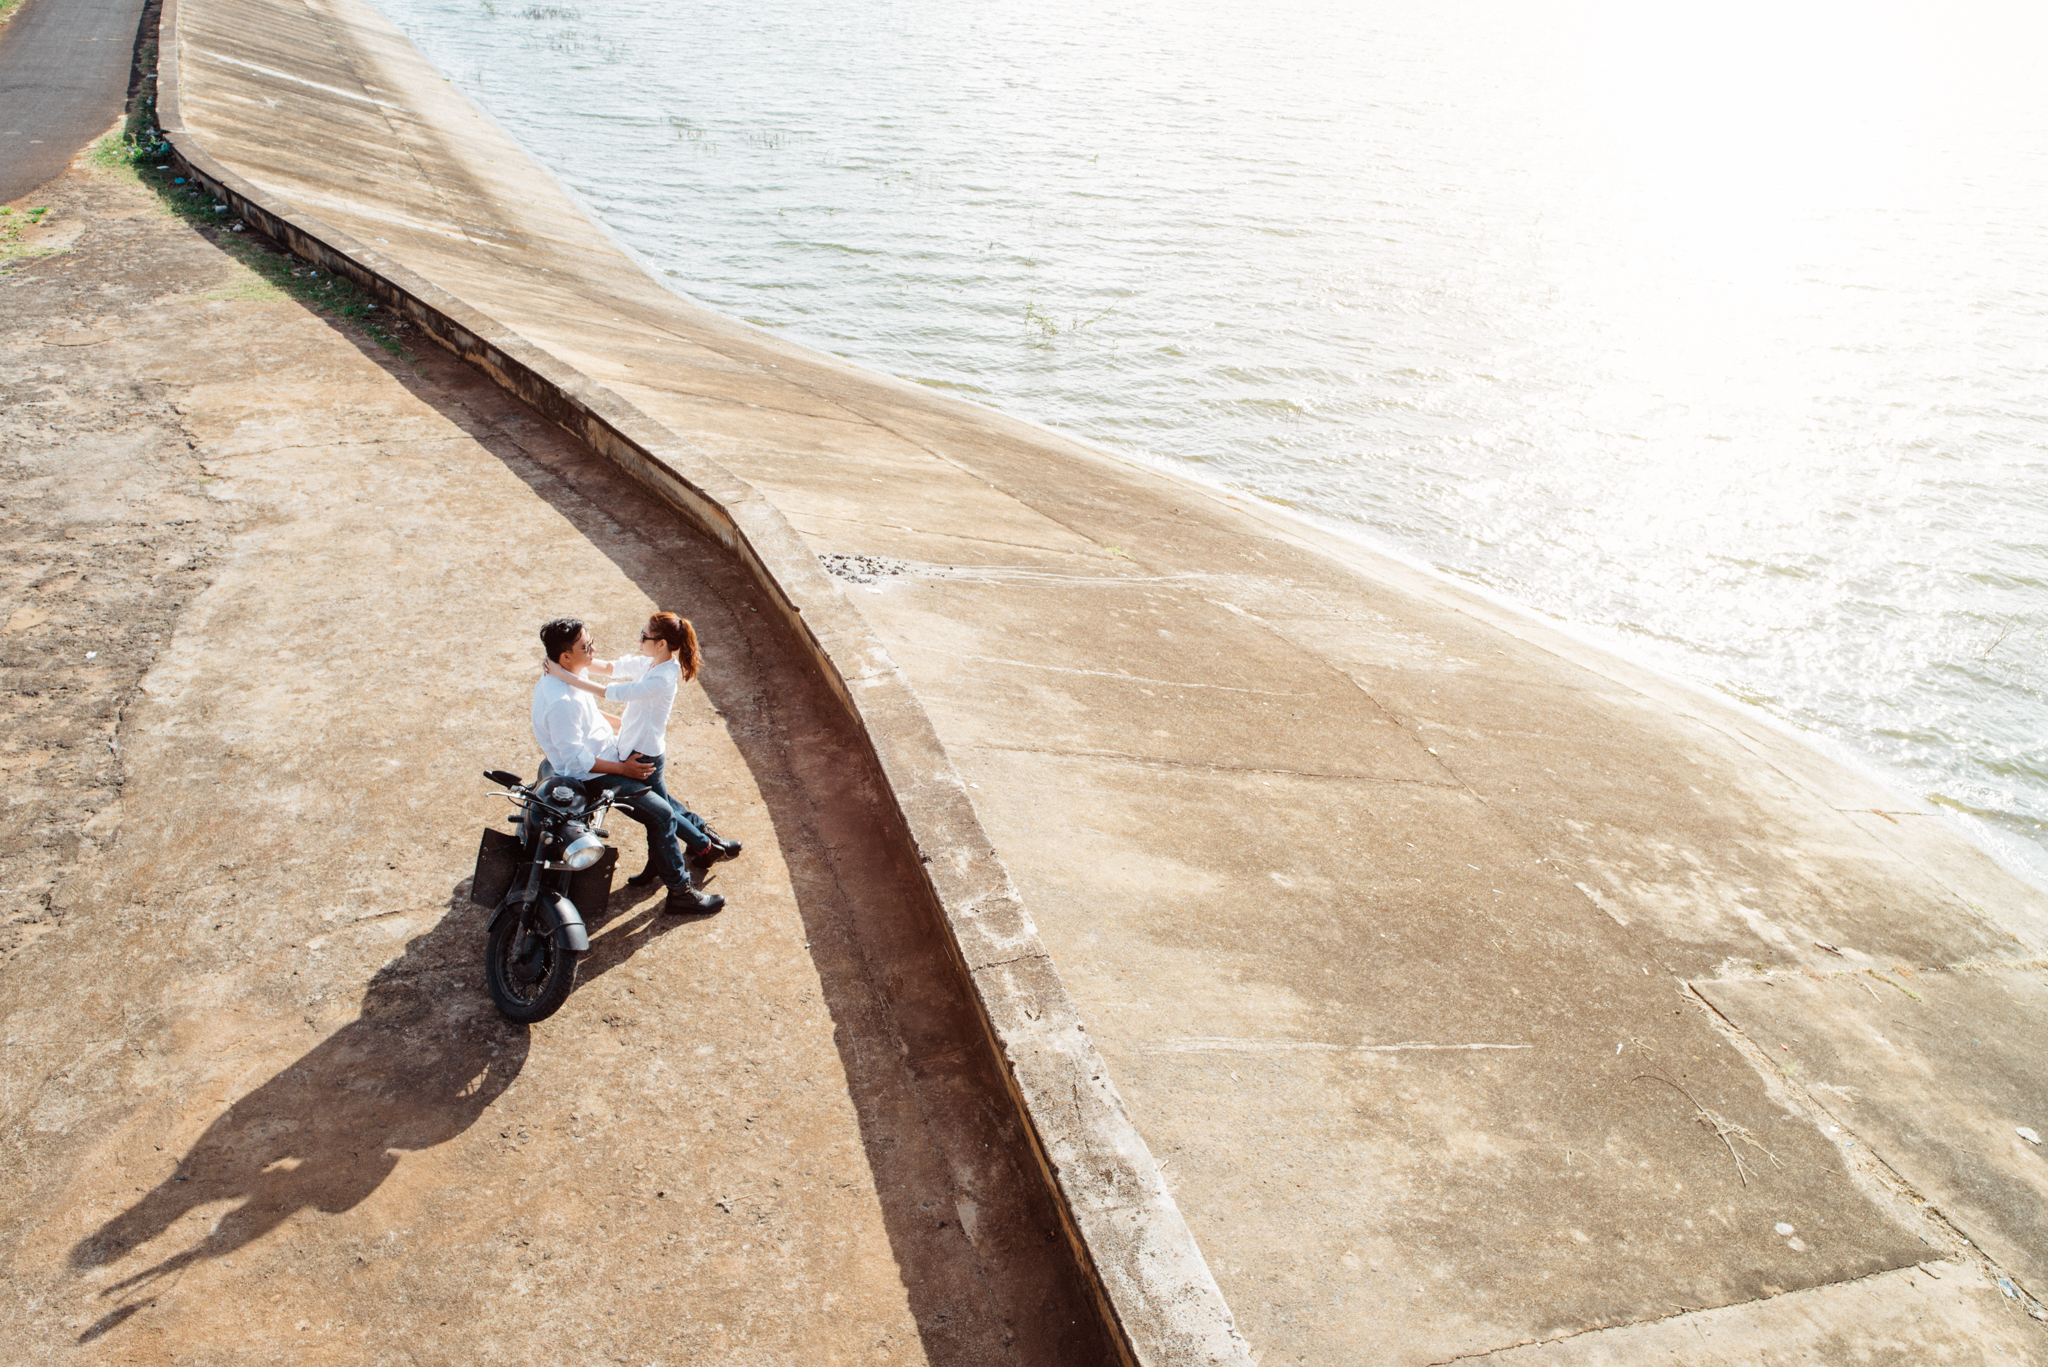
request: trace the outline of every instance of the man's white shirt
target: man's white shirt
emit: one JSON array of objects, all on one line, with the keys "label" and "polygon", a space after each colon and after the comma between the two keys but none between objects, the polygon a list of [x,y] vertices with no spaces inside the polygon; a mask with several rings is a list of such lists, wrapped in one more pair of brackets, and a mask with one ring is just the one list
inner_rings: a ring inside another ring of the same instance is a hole
[{"label": "man's white shirt", "polygon": [[556,775],[579,779],[592,777],[596,761],[621,759],[618,738],[599,711],[592,696],[546,674],[536,684],[531,705],[531,720],[535,738]]}]

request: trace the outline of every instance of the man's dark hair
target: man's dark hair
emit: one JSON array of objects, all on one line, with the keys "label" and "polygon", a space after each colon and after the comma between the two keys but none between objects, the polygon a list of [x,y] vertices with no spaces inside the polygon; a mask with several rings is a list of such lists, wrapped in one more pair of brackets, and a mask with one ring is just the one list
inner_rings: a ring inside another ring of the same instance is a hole
[{"label": "man's dark hair", "polygon": [[559,663],[561,654],[575,644],[584,629],[584,624],[580,619],[568,618],[558,618],[545,623],[540,630],[540,638],[549,660]]}]

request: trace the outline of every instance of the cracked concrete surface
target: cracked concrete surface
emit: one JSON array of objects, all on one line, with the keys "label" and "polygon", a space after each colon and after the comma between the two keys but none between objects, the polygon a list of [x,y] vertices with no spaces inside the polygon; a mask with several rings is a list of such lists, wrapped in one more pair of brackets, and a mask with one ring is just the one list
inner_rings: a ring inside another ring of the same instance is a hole
[{"label": "cracked concrete surface", "polygon": [[1537,1345],[1453,1360],[1481,1367],[1842,1367],[1977,1367],[2041,1361],[2039,1336],[2023,1317],[2016,1316],[1994,1280],[1977,1268],[1942,1261],[1786,1295],[1756,1305],[1685,1313],[1622,1328],[1594,1330]]}]

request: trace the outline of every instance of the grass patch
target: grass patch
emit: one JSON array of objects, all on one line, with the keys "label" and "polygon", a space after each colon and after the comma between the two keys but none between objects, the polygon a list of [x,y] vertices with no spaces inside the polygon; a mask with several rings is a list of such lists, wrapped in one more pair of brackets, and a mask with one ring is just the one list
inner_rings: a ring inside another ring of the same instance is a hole
[{"label": "grass patch", "polygon": [[36,246],[22,242],[23,233],[40,224],[49,211],[47,205],[22,210],[0,205],[0,262],[31,256],[47,254],[57,249]]},{"label": "grass patch", "polygon": [[3,25],[17,13],[23,0],[0,0],[0,25]]},{"label": "grass patch", "polygon": [[[157,127],[153,93],[144,93],[134,101],[126,114],[121,128],[102,137],[90,148],[90,159],[93,165],[131,179],[143,164],[163,160],[171,152]],[[155,74],[157,49],[153,42],[144,46],[137,55],[138,66],[146,73]]]},{"label": "grass patch", "polygon": [[283,290],[261,279],[249,279],[236,284],[209,291],[199,297],[206,301],[236,302],[273,300],[288,297]]},{"label": "grass patch", "polygon": [[[206,300],[251,301],[288,297],[321,314],[347,322],[391,355],[410,362],[412,358],[397,336],[404,325],[356,282],[305,262],[249,228],[224,204],[183,172],[155,122],[153,96],[139,97],[121,129],[102,138],[90,152],[93,163],[152,192],[164,209],[186,221],[256,278],[201,295]],[[143,53],[147,69],[154,70],[154,48]]]}]

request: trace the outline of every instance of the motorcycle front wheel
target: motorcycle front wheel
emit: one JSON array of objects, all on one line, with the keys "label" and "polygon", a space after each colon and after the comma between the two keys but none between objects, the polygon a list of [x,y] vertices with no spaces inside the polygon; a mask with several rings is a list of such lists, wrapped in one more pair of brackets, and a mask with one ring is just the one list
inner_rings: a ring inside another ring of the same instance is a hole
[{"label": "motorcycle front wheel", "polygon": [[545,1020],[560,1008],[573,988],[577,956],[557,943],[552,935],[533,924],[529,916],[508,910],[491,932],[486,946],[486,975],[489,992],[497,1009],[509,1020],[523,1025]]}]

